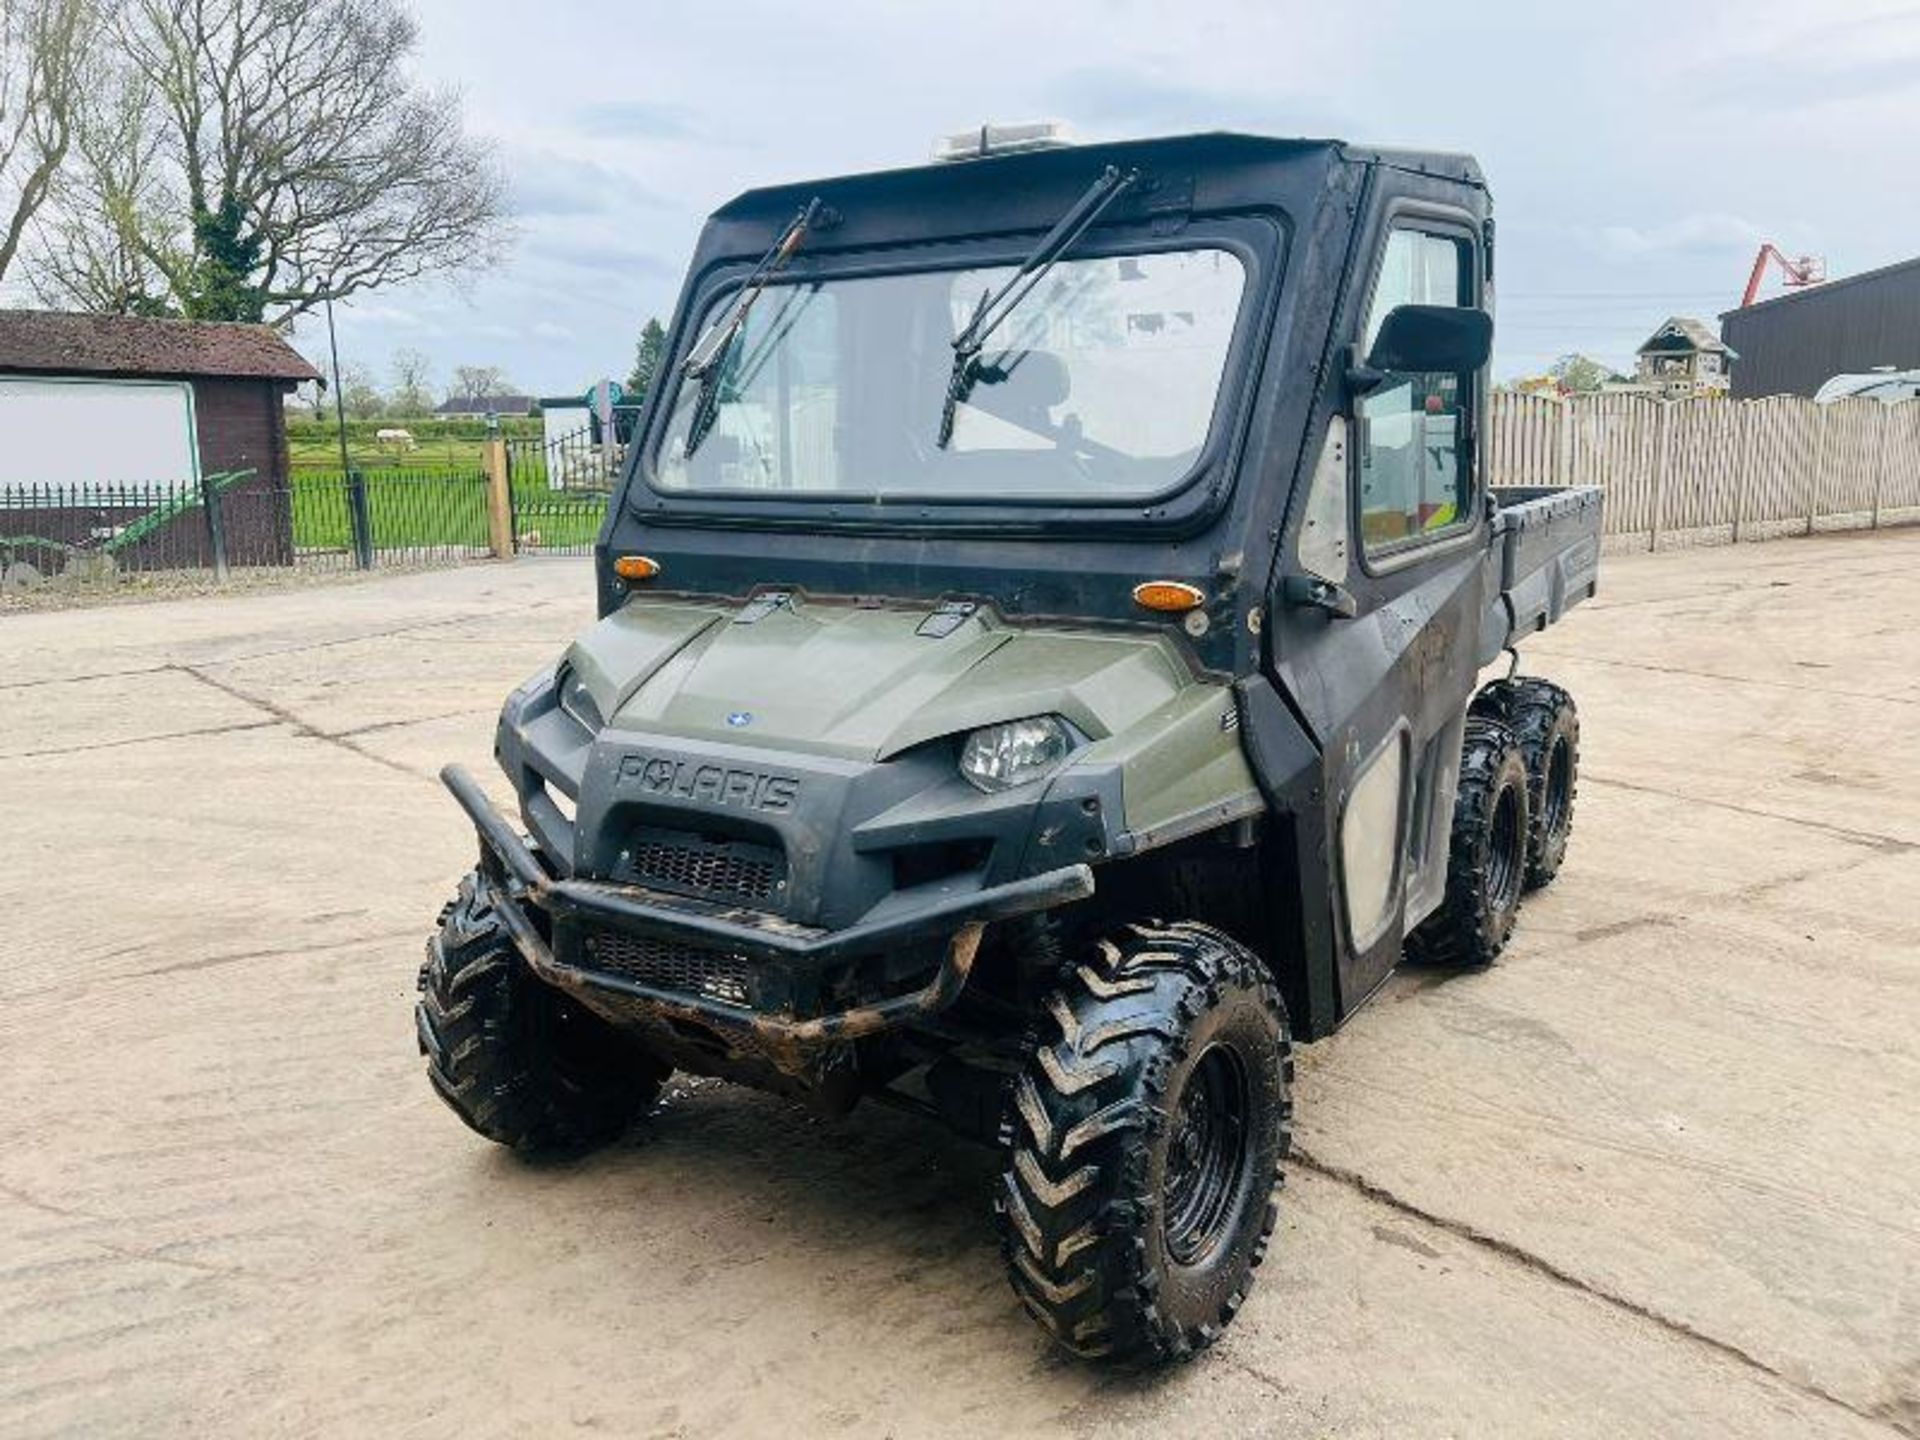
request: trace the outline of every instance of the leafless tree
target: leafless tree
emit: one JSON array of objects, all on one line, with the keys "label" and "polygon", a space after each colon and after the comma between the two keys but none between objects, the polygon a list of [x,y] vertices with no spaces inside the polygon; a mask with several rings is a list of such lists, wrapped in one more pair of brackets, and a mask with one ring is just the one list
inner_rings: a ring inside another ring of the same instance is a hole
[{"label": "leafless tree", "polygon": [[390,409],[395,415],[412,416],[423,415],[432,409],[432,369],[430,359],[418,349],[400,348],[393,353],[391,364],[393,386],[390,397]]},{"label": "leafless tree", "polygon": [[[161,271],[147,258],[153,247],[171,244],[172,203],[163,180],[162,139],[150,129],[151,89],[138,73],[103,66],[94,92],[75,119],[72,160],[55,179],[52,199],[38,222],[35,246],[25,267],[34,290],[46,303],[105,313],[160,315],[178,312]],[[170,269],[191,265],[190,251],[170,253]]]},{"label": "leafless tree", "polygon": [[475,397],[482,398],[509,393],[511,385],[503,370],[496,366],[478,366],[465,365],[456,367],[453,372],[451,398]]},{"label": "leafless tree", "polygon": [[347,414],[357,421],[379,417],[386,407],[386,401],[369,371],[363,365],[349,363],[343,367],[341,382],[343,389],[342,402]]},{"label": "leafless tree", "polygon": [[111,47],[120,73],[101,112],[90,117],[73,180],[61,188],[56,236],[35,251],[36,282],[42,291],[82,304],[134,309],[127,296],[158,297],[166,309],[196,317],[290,321],[324,301],[430,274],[476,270],[496,260],[507,238],[505,180],[489,146],[465,133],[457,94],[420,89],[406,73],[418,29],[400,0],[122,0]]},{"label": "leafless tree", "polygon": [[32,220],[46,203],[72,144],[77,110],[86,85],[95,20],[93,0],[0,0],[0,280],[4,277],[18,254]]}]

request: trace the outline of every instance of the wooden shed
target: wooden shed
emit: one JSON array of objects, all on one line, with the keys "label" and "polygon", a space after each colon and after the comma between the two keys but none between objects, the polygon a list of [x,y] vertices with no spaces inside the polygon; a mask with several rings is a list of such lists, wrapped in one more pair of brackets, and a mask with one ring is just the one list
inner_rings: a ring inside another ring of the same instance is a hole
[{"label": "wooden shed", "polygon": [[[0,310],[0,434],[0,502],[18,506],[25,495],[38,494],[37,532],[72,542],[128,518],[105,497],[116,491],[190,487],[210,475],[253,472],[229,491],[235,502],[227,511],[235,552],[263,563],[285,563],[292,558],[285,397],[297,384],[322,378],[271,326],[22,310]],[[183,523],[165,548],[175,563],[204,563],[204,521],[196,533]]]}]

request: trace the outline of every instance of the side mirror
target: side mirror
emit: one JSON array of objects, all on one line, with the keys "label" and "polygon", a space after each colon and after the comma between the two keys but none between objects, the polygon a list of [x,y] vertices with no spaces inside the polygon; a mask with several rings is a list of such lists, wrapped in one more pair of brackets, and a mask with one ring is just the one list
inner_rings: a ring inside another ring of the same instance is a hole
[{"label": "side mirror", "polygon": [[1480,370],[1490,359],[1493,329],[1492,317],[1484,310],[1469,307],[1409,304],[1396,307],[1384,317],[1362,370],[1387,373],[1460,373]]}]

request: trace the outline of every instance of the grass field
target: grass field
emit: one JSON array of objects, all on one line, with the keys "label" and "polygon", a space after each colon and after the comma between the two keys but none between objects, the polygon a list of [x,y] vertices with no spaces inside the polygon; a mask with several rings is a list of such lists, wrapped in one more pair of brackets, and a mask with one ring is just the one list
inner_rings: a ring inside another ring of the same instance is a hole
[{"label": "grass field", "polygon": [[[485,551],[489,542],[484,483],[475,463],[459,472],[409,468],[404,471],[369,469],[363,471],[374,548]],[[542,485],[515,487],[517,529],[524,547],[545,550],[590,548],[605,512],[604,496],[555,493]],[[333,471],[296,470],[292,477],[293,530],[297,551],[344,550],[351,546],[351,524],[347,489],[336,461]]]},{"label": "grass field", "polygon": [[[486,436],[483,421],[350,421],[347,428],[347,450],[350,465],[367,470],[401,468],[416,472],[479,470]],[[342,467],[339,432],[334,424],[302,420],[288,421],[289,462],[294,473],[310,470],[339,472]],[[538,418],[515,417],[501,420],[501,432],[509,439],[538,439],[543,432]],[[374,437],[380,428],[404,428],[414,436],[415,448],[404,451],[380,445]]]}]

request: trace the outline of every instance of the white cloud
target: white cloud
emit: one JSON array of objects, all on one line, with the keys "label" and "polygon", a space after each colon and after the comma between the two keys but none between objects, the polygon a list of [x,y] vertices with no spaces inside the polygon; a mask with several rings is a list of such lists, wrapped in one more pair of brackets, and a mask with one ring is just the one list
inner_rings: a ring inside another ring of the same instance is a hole
[{"label": "white cloud", "polygon": [[1644,227],[1620,224],[1604,226],[1592,237],[1598,248],[1614,256],[1636,258],[1676,252],[1683,253],[1753,251],[1767,236],[1760,226],[1738,216],[1718,213],[1690,214],[1659,225]]},{"label": "white cloud", "polygon": [[872,0],[808,8],[773,0],[647,8],[643,40],[597,2],[544,0],[537,24],[509,0],[419,0],[422,78],[462,89],[472,127],[500,139],[521,214],[521,240],[499,270],[361,300],[341,311],[342,358],[383,373],[395,347],[428,349],[439,369],[496,359],[525,388],[571,394],[599,375],[625,373],[641,323],[669,311],[704,214],[750,185],[919,161],[935,136],[987,119],[1059,115],[1090,136],[1233,126],[1471,150],[1489,175],[1501,223],[1501,348],[1524,358],[1579,348],[1618,357],[1672,312],[1708,315],[1735,302],[1759,240],[1827,256],[1836,275],[1896,260],[1920,248],[1920,187],[1901,183],[1920,124],[1920,11],[1864,3],[1837,20],[1796,0],[1701,0],[1644,23],[1629,11],[1491,0],[1468,11],[1420,0],[1374,0],[1359,44],[1350,12],[1306,0],[1195,0],[1176,9],[1144,0],[975,0],[964,14]]},{"label": "white cloud", "polygon": [[336,303],[337,321],[344,321],[348,316],[355,327],[374,326],[414,329],[425,323],[413,309],[362,297]]}]

